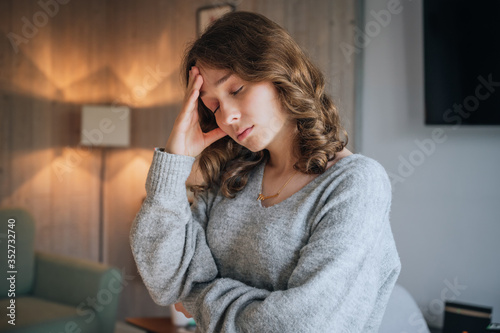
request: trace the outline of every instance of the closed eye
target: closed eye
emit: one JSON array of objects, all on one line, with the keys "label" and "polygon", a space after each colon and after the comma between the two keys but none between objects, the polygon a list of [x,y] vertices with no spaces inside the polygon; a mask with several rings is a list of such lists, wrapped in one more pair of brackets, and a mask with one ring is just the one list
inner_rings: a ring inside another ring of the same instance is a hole
[{"label": "closed eye", "polygon": [[[235,91],[230,93],[231,95],[236,96],[243,88],[243,86],[240,87],[240,88]],[[220,105],[213,111],[213,115],[214,114],[219,110],[220,106]]]},{"label": "closed eye", "polygon": [[231,95],[235,96],[236,95],[242,90],[243,86],[242,85],[239,89],[233,92],[231,92]]}]

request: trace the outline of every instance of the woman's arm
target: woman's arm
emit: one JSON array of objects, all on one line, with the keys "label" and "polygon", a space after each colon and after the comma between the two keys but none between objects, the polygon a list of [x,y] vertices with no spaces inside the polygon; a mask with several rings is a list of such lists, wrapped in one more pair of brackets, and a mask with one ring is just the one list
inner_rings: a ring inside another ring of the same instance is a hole
[{"label": "woman's arm", "polygon": [[209,282],[197,284],[187,298],[182,301],[187,310],[192,314],[203,332],[361,332],[377,332],[388,300],[401,268],[399,257],[396,250],[388,218],[391,200],[391,193],[389,180],[385,171],[372,179],[363,174],[355,175],[342,183],[332,193],[327,203],[314,223],[309,241],[301,250],[298,264],[289,279],[286,290],[272,291],[254,288],[236,280],[225,278],[217,278]]},{"label": "woman's arm", "polygon": [[191,208],[187,198],[185,183],[191,171],[195,158],[189,156],[166,153],[155,148],[153,159],[147,178],[146,185],[147,196],[131,227],[130,236],[131,249],[139,272],[153,300],[160,305],[174,304],[178,299],[187,295],[194,284],[213,280],[217,275],[217,267],[206,241],[204,230],[207,220],[206,211],[209,204],[207,192],[201,193]]}]

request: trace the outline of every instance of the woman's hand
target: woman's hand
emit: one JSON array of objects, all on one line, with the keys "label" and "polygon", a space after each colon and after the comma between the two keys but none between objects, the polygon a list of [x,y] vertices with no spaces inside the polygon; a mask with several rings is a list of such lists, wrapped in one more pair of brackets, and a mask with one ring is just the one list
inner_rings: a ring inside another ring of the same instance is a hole
[{"label": "woman's hand", "polygon": [[174,306],[177,311],[181,312],[188,318],[192,318],[192,315],[183,307],[182,303],[176,303]]},{"label": "woman's hand", "polygon": [[209,145],[227,135],[219,127],[207,133],[203,133],[199,124],[198,107],[198,99],[201,87],[203,83],[203,79],[198,68],[193,66],[189,72],[189,77],[188,86],[185,95],[184,104],[182,109],[175,121],[173,129],[165,147],[166,152],[174,154],[188,155],[194,157],[198,155]]}]

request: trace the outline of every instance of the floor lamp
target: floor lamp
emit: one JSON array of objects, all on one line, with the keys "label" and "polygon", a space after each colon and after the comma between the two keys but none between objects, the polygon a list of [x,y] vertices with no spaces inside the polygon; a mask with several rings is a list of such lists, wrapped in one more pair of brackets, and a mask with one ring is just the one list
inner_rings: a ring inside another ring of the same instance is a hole
[{"label": "floor lamp", "polygon": [[81,137],[80,144],[84,146],[99,147],[101,152],[101,168],[99,178],[99,251],[99,262],[104,263],[104,211],[103,202],[106,159],[106,149],[112,147],[126,147],[130,146],[130,109],[126,106],[85,105],[82,107],[81,126]]}]

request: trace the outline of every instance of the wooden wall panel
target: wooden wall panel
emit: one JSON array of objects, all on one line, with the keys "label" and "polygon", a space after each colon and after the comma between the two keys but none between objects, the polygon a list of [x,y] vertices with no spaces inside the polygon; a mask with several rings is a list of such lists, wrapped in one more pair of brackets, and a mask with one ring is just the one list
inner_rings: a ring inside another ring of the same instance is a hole
[{"label": "wooden wall panel", "polygon": [[[3,75],[0,80],[2,127],[8,129],[1,145],[2,169],[9,171],[1,173],[2,190],[0,194],[1,207],[14,206],[26,207],[34,216],[36,221],[36,249],[60,253],[93,260],[97,260],[98,191],[99,179],[95,171],[101,163],[99,156],[93,153],[83,155],[78,148],[81,105],[75,103],[83,100],[92,102],[94,89],[71,91],[71,84],[87,75],[87,60],[90,47],[79,48],[79,38],[88,40],[89,44],[98,44],[97,40],[88,37],[88,33],[100,28],[96,20],[91,27],[80,22],[80,30],[72,16],[92,22],[93,13],[78,7],[78,2],[71,6],[62,4],[54,17],[49,17],[36,1],[3,1],[2,5],[0,30],[5,37],[12,32],[27,42],[19,45],[17,52],[7,37],[2,39],[0,51],[2,62],[1,66]],[[26,29],[25,19],[33,23],[34,18],[47,18],[47,22],[39,21],[39,27],[29,35]]]},{"label": "wooden wall panel", "polygon": [[355,92],[356,88],[355,75],[355,58],[346,57],[340,46],[343,42],[353,45],[354,35],[354,28],[357,24],[356,19],[356,9],[353,1],[349,0],[340,0],[335,2],[329,2],[328,10],[331,23],[329,26],[330,33],[328,54],[329,64],[326,70],[326,74],[330,84],[330,91],[336,102],[339,110],[342,121],[349,135],[349,141],[348,148],[352,151],[356,152],[355,131]]},{"label": "wooden wall panel", "polygon": [[[120,319],[130,316],[155,316],[168,314],[168,309],[154,304],[141,281],[132,258],[128,237],[131,224],[145,195],[144,186],[154,147],[165,145],[181,105],[183,91],[179,81],[179,64],[186,45],[196,37],[196,8],[217,3],[212,0],[149,0],[145,1],[123,0],[72,1],[60,7],[58,13],[15,53],[7,37],[0,40],[0,207],[19,206],[28,208],[35,217],[37,225],[36,249],[94,260],[98,260],[101,170],[104,166],[103,191],[104,261],[122,270],[126,277],[119,313]],[[238,9],[262,13],[285,27],[325,73],[329,91],[338,105],[345,125],[350,135],[349,149],[353,150],[354,98],[354,62],[348,63],[341,53],[339,42],[352,40],[355,14],[354,2],[346,0],[235,0]],[[132,108],[132,143],[130,148],[85,148],[79,146],[80,109],[83,104],[125,104]],[[5,36],[10,32],[21,33],[23,15],[30,19],[41,9],[35,0],[0,1],[0,35]]]}]

